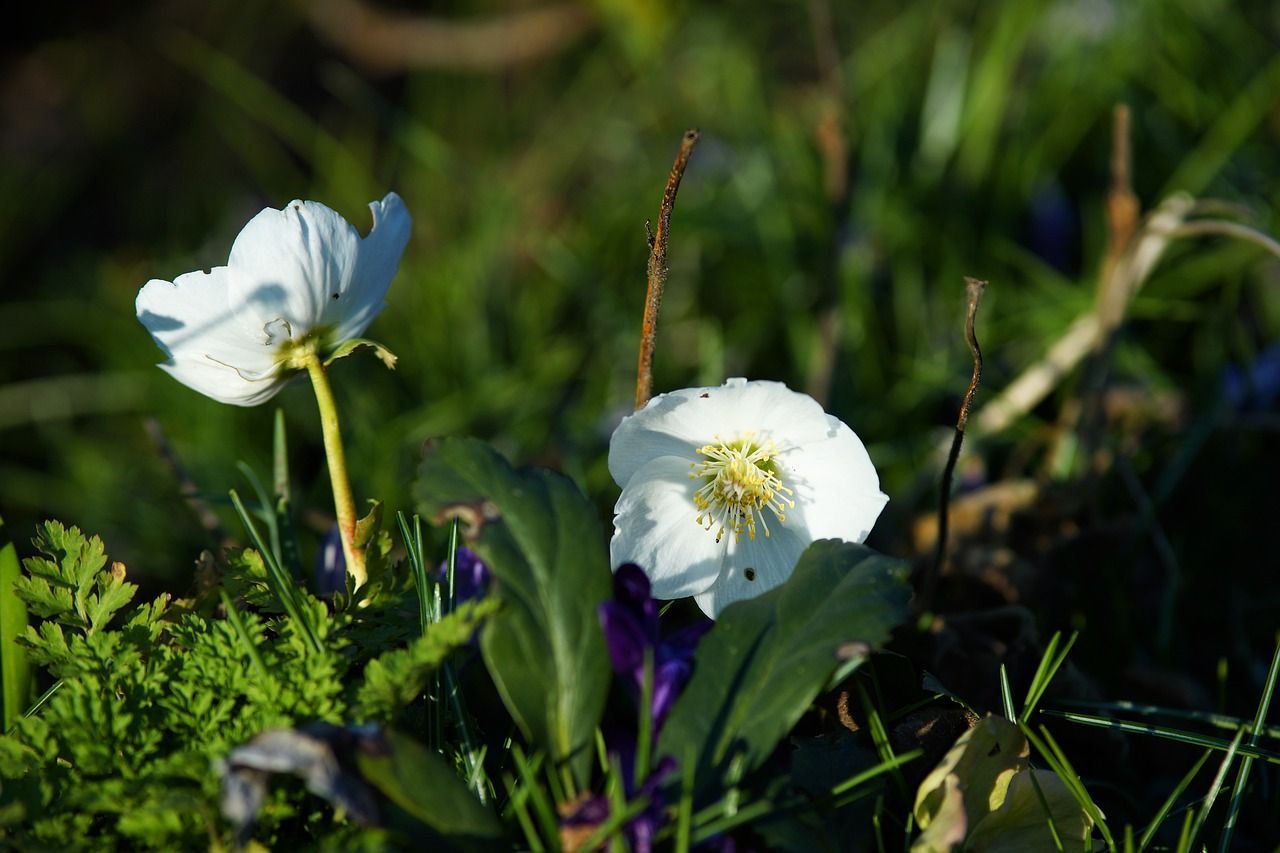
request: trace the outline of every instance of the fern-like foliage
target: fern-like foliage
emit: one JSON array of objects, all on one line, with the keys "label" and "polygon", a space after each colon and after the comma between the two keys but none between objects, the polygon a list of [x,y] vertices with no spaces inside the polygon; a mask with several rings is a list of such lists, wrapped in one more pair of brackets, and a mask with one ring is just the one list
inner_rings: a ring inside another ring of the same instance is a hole
[{"label": "fern-like foliage", "polygon": [[[360,608],[331,609],[301,589],[294,590],[299,608],[319,640],[318,650],[303,628],[273,607],[260,557],[251,550],[232,556],[217,581],[236,601],[236,619],[229,619],[208,589],[202,598],[176,605],[166,596],[123,613],[136,591],[119,563],[109,565],[102,541],[53,521],[41,526],[17,590],[39,621],[21,639],[52,689],[47,701],[0,737],[0,849],[192,849],[225,847],[230,836],[219,810],[220,781],[214,763],[266,728],[374,717],[389,718],[420,698],[425,677],[468,639],[495,605],[485,602],[464,605],[422,636],[403,571],[388,567],[379,584],[383,593]],[[342,847],[356,838],[322,801],[288,786],[273,790],[256,827],[256,839],[269,846],[325,842]],[[419,636],[405,648],[387,650],[387,640],[401,643]]]},{"label": "fern-like foliage", "polygon": [[394,714],[423,693],[428,679],[455,650],[467,644],[481,622],[497,610],[498,602],[495,598],[466,602],[434,624],[425,633],[406,648],[389,651],[371,661],[365,669],[365,680],[358,694],[356,709],[361,718],[388,722]]}]

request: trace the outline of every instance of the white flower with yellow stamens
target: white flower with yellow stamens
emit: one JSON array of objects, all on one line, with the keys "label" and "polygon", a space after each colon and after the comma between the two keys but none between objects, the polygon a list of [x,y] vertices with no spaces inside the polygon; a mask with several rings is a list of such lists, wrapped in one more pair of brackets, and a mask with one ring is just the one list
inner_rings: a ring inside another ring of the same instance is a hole
[{"label": "white flower with yellow stamens", "polygon": [[729,379],[723,386],[680,390],[654,397],[643,409],[624,419],[611,438],[608,467],[622,491],[615,508],[615,532],[610,546],[613,567],[635,562],[649,575],[654,597],[664,598],[694,596],[703,610],[714,618],[729,603],[761,594],[787,580],[803,550],[816,539],[835,538],[862,543],[888,500],[880,490],[877,473],[861,441],[847,425],[825,412],[815,400],[776,382]]}]

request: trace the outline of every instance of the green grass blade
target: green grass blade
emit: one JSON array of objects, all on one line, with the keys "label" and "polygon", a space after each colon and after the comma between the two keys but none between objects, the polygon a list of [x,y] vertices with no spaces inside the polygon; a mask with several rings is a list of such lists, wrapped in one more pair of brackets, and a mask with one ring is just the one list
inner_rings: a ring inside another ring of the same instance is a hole
[{"label": "green grass blade", "polygon": [[526,792],[535,818],[544,838],[554,843],[558,840],[558,823],[553,806],[539,779],[539,772],[543,763],[541,756],[536,754],[532,759],[527,758],[519,745],[513,744],[511,752],[519,774],[521,790]]},{"label": "green grass blade", "polygon": [[1242,728],[1237,733],[1223,759],[1192,826],[1188,841],[1189,847],[1194,845],[1221,790],[1226,777],[1234,761],[1245,732]]},{"label": "green grass blade", "polygon": [[246,651],[256,671],[264,679],[269,677],[269,672],[263,660],[259,651],[249,635],[242,619],[230,596],[225,589],[220,587],[218,591],[226,611],[226,619],[230,622]]},{"label": "green grass blade", "polygon": [[296,587],[292,579],[288,577],[265,544],[257,528],[236,491],[232,489],[229,494],[232,503],[242,523],[263,559],[272,588],[289,618],[296,622],[312,650],[318,653],[321,649],[321,645],[308,616],[303,610],[296,597]]},{"label": "green grass blade", "polygon": [[1045,814],[1049,831],[1056,850],[1060,853],[1065,853],[1065,849],[1053,818],[1052,811],[1036,778],[1032,772],[1029,776],[1038,801]]},{"label": "green grass blade", "polygon": [[1210,749],[1205,751],[1187,774],[1180,781],[1164,802],[1144,831],[1138,842],[1139,853],[1150,844],[1156,833],[1167,818],[1176,803],[1202,768],[1214,751]]},{"label": "green grass blade", "polygon": [[1014,709],[1010,685],[1006,667],[1002,662],[999,672],[1001,697],[1004,713],[1007,719],[1016,725],[1018,722],[1018,717]]},{"label": "green grass blade", "polygon": [[[1224,824],[1219,850],[1225,853],[1229,850],[1243,795],[1252,767],[1253,759],[1246,755],[1242,760]],[[1277,679],[1280,675],[1280,643],[1277,644],[1264,686],[1263,693],[1258,705],[1249,739],[1249,745],[1255,748],[1261,735],[1273,696]]]},{"label": "green grass blade", "polygon": [[677,809],[675,847],[676,853],[688,853],[692,846],[691,839],[694,775],[697,764],[692,748],[686,752],[681,764],[681,780],[680,797]]},{"label": "green grass blade", "polygon": [[543,853],[545,847],[537,833],[527,807],[528,789],[517,786],[510,774],[503,774],[503,781],[508,793],[508,807],[515,815],[522,830],[531,853]]},{"label": "green grass blade", "polygon": [[421,547],[422,537],[420,516],[414,514],[411,527],[403,511],[397,513],[397,522],[415,580],[415,588],[419,605],[420,629],[425,634],[432,621],[431,597],[434,585],[428,577],[424,556]]},{"label": "green grass blade", "polygon": [[[1064,699],[1060,702],[1065,707],[1128,713],[1143,716],[1158,716],[1193,721],[1233,732],[1243,727],[1251,730],[1252,722],[1243,719],[1219,713],[1166,707],[1137,703],[1121,700],[1109,702],[1073,699],[1069,700]],[[1280,726],[1264,726],[1257,730],[1262,737],[1280,739]]]},{"label": "green grass blade", "polygon": [[1047,646],[1028,691],[1021,715],[1022,720],[1029,720],[1043,695],[1065,661],[1078,638],[1078,632],[1074,632],[1061,652],[1057,652],[1061,635],[1056,632]]},{"label": "green grass blade", "polygon": [[[1222,751],[1232,749],[1232,742],[1224,739],[1161,727],[1075,713],[1045,710],[1043,714],[1079,724],[1138,734],[1144,734]],[[1270,763],[1280,764],[1280,752],[1240,744],[1235,750],[1241,754],[1264,760]]]},{"label": "green grass blade", "polygon": [[283,565],[280,536],[280,532],[273,507],[275,503],[254,470],[245,461],[237,461],[236,466],[249,483],[258,502],[259,510],[257,514],[260,520],[267,526],[268,538],[271,548],[271,553],[278,564]]},{"label": "green grass blade", "polygon": [[273,434],[273,485],[275,522],[279,532],[280,560],[298,580],[303,576],[300,550],[292,514],[292,497],[289,472],[287,436],[283,410],[277,408],[274,415]]},{"label": "green grass blade", "polygon": [[1056,773],[1080,806],[1091,819],[1102,835],[1109,851],[1116,851],[1115,841],[1103,814],[1094,801],[1068,759],[1045,726],[1040,726],[1040,736],[1033,731],[1024,723],[1019,725],[1020,730],[1049,766]]},{"label": "green grass blade", "polygon": [[28,704],[32,690],[32,677],[26,650],[17,643],[17,639],[26,629],[28,622],[26,606],[14,590],[14,585],[21,575],[21,568],[14,545],[7,535],[2,518],[0,518],[0,731],[7,731],[19,717]]}]

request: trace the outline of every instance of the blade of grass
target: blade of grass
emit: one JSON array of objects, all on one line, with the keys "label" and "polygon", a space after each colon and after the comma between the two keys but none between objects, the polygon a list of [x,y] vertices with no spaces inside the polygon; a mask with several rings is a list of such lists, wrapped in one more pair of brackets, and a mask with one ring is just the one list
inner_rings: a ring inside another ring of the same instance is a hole
[{"label": "blade of grass", "polygon": [[[1068,712],[1044,710],[1043,714],[1079,724],[1139,734],[1144,734],[1222,751],[1231,749],[1231,741],[1193,733],[1142,724]],[[1237,748],[1238,753],[1280,765],[1280,752],[1242,745]]]},{"label": "blade of grass", "polygon": [[421,518],[415,513],[411,527],[403,511],[397,511],[397,522],[415,580],[415,587],[419,604],[420,629],[424,635],[432,621],[431,614],[431,597],[433,585],[429,581],[421,548]]},{"label": "blade of grass", "polygon": [[[1234,731],[1242,727],[1252,730],[1250,722],[1240,718],[1212,712],[1172,708],[1121,701],[1105,702],[1073,699],[1060,701],[1065,706],[1099,710],[1121,711],[1146,716],[1160,716],[1202,722],[1212,727]],[[1261,736],[1280,739],[1280,726],[1266,726],[1257,730]]]},{"label": "blade of grass", "polygon": [[22,717],[30,717],[39,712],[42,707],[60,690],[64,683],[64,679],[57,679],[45,692],[40,695],[24,713]]},{"label": "blade of grass", "polygon": [[[459,546],[459,519],[455,516],[451,523],[448,542],[447,573],[447,606],[444,612],[452,612],[455,605],[455,582],[458,550]],[[419,530],[419,545],[421,541],[421,534]]]},{"label": "blade of grass", "polygon": [[[868,729],[877,752],[882,762],[891,762],[895,757],[889,736],[877,709],[872,704],[870,698],[860,682],[857,685],[862,706],[867,717]],[[893,775],[895,783],[904,794],[908,792],[905,779],[896,769],[894,764]]]},{"label": "blade of grass", "polygon": [[238,460],[236,466],[249,483],[258,502],[257,517],[267,526],[268,536],[271,547],[271,553],[278,564],[283,565],[279,527],[273,510],[274,502],[260,479],[252,468],[242,460]]},{"label": "blade of grass", "polygon": [[680,797],[677,808],[675,847],[676,853],[688,853],[691,847],[691,838],[694,774],[696,761],[693,749],[688,748],[681,764],[681,782]]},{"label": "blade of grass", "polygon": [[321,651],[321,645],[307,615],[296,598],[296,587],[291,579],[287,576],[263,541],[257,528],[235,489],[228,494],[241,521],[262,558],[268,573],[269,583],[289,618],[295,621],[311,649],[315,652]]},{"label": "blade of grass", "polygon": [[1024,723],[1019,725],[1020,730],[1064,784],[1082,809],[1091,819],[1102,835],[1109,851],[1116,851],[1115,841],[1102,813],[1092,799],[1080,778],[1065,755],[1045,727],[1041,725],[1039,736]]},{"label": "blade of grass", "polygon": [[639,790],[649,775],[650,770],[653,733],[652,705],[654,685],[654,656],[652,646],[644,649],[643,680],[638,715],[638,727],[635,763],[633,769],[635,790]]},{"label": "blade of grass", "polygon": [[273,488],[275,500],[274,505],[276,524],[279,531],[280,555],[281,562],[288,567],[295,578],[301,579],[303,575],[299,546],[292,515],[292,498],[289,473],[287,436],[283,410],[277,408],[274,415],[273,436]]},{"label": "blade of grass", "polygon": [[1221,762],[1213,781],[1204,799],[1202,807],[1196,815],[1188,841],[1189,847],[1194,845],[1221,790],[1226,777],[1235,759],[1240,744],[1245,733],[1242,728],[1237,733]]},{"label": "blade of grass", "polygon": [[269,673],[259,651],[249,635],[243,621],[230,596],[224,588],[219,587],[218,591],[226,612],[226,619],[230,622],[246,651],[255,669],[263,679],[269,678]]},{"label": "blade of grass", "polygon": [[[1243,795],[1253,763],[1252,757],[1245,756],[1242,761],[1230,802],[1223,830],[1219,849],[1224,853],[1229,850]],[[1269,668],[1262,695],[1257,708],[1251,733],[1249,737],[1249,746],[1256,747],[1272,700],[1277,679],[1280,675],[1280,642],[1278,642]]]},{"label": "blade of grass", "polygon": [[543,853],[545,847],[537,833],[526,805],[528,797],[528,788],[519,788],[509,773],[504,773],[502,777],[505,786],[508,792],[508,806],[515,814],[531,853]]},{"label": "blade of grass", "polygon": [[541,755],[535,755],[532,759],[528,759],[518,744],[513,744],[511,750],[520,778],[521,789],[528,792],[527,796],[532,806],[533,815],[546,839],[558,839],[558,824],[554,809],[543,788],[538,777],[543,761]]},{"label": "blade of grass", "polygon": [[1001,697],[1004,713],[1007,719],[1016,725],[1018,722],[1018,717],[1014,709],[1011,690],[1006,667],[1002,662],[999,672]]},{"label": "blade of grass", "polygon": [[26,650],[17,643],[17,639],[26,629],[28,622],[26,605],[14,590],[14,585],[21,575],[21,568],[14,545],[7,535],[2,518],[0,518],[0,731],[7,731],[19,717],[22,709],[27,706],[32,690],[32,677]]},{"label": "blade of grass", "polygon": [[1210,749],[1205,751],[1191,769],[1180,781],[1164,802],[1144,831],[1138,842],[1139,853],[1150,844],[1156,833],[1167,818],[1176,803],[1202,768],[1214,751]]},{"label": "blade of grass", "polygon": [[1066,660],[1078,637],[1078,632],[1074,632],[1061,652],[1057,652],[1061,637],[1060,633],[1055,632],[1047,647],[1029,687],[1021,715],[1022,719],[1029,720],[1044,693]]},{"label": "blade of grass", "polygon": [[1034,773],[1030,773],[1029,777],[1032,783],[1035,794],[1046,816],[1047,820],[1048,828],[1056,850],[1060,853],[1065,853],[1065,849],[1055,823],[1051,809],[1036,777]]}]

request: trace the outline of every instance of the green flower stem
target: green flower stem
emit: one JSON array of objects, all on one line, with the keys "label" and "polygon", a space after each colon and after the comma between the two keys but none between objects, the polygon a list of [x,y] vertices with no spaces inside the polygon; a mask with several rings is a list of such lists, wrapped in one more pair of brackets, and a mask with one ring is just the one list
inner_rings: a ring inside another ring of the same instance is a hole
[{"label": "green flower stem", "polygon": [[357,521],[355,503],[350,486],[337,409],[325,368],[316,353],[308,352],[301,359],[311,378],[320,414],[325,447],[334,499],[334,504],[348,573],[352,575],[358,589],[367,579],[363,549],[357,547],[354,541]]}]

